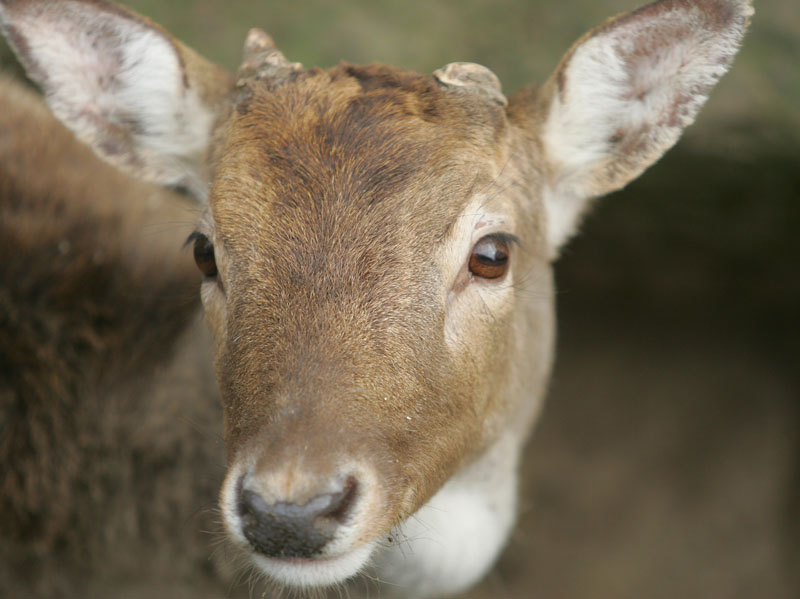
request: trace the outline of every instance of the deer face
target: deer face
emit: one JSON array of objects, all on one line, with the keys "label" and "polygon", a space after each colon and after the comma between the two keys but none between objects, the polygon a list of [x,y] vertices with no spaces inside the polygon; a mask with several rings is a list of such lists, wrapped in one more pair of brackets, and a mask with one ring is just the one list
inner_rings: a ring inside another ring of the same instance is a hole
[{"label": "deer face", "polygon": [[[522,431],[534,412],[539,391],[550,364],[551,282],[539,206],[530,196],[536,174],[512,151],[521,134],[507,119],[504,104],[477,89],[453,90],[434,79],[387,67],[338,67],[330,71],[298,72],[287,82],[251,81],[237,96],[217,142],[209,208],[197,243],[213,248],[216,267],[201,291],[215,341],[217,371],[225,409],[229,470],[221,500],[227,528],[268,567],[283,571],[290,560],[339,560],[355,552],[362,556],[425,503],[451,476],[510,428]],[[523,376],[517,352],[526,355]]]}]

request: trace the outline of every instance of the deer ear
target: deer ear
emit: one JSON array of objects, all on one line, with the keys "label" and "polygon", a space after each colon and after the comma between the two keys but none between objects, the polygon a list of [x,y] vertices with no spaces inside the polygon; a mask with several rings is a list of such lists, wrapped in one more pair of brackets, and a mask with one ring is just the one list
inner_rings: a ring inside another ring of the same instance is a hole
[{"label": "deer ear", "polygon": [[543,89],[544,96],[540,100],[546,114],[541,132],[547,175],[544,192],[549,242],[553,256],[575,230],[591,199],[621,188],[640,174],[676,142],[684,128],[692,123],[713,86],[727,70],[739,46],[753,10],[749,0],[661,0],[631,13],[621,16],[590,32],[573,46]]},{"label": "deer ear", "polygon": [[39,84],[53,113],[102,157],[122,170],[144,180],[165,185],[185,187],[200,198],[205,198],[207,183],[203,163],[213,124],[219,105],[232,86],[232,78],[222,69],[205,60],[173,38],[158,26],[132,12],[103,0],[0,0],[0,25],[30,77]]}]

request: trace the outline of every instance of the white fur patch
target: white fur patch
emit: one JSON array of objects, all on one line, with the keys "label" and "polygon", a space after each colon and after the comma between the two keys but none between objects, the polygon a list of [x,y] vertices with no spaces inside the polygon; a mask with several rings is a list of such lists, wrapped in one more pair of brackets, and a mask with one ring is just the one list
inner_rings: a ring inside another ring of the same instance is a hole
[{"label": "white fur patch", "polygon": [[452,478],[421,508],[401,525],[391,536],[392,541],[376,552],[370,571],[377,581],[385,583],[381,588],[381,596],[422,598],[451,596],[467,589],[483,578],[493,565],[505,544],[516,517],[517,467],[519,440],[508,434],[477,461]]},{"label": "white fur patch", "polygon": [[258,568],[271,579],[287,587],[304,589],[329,586],[339,584],[357,574],[367,563],[374,549],[374,543],[365,543],[348,552],[334,558],[307,560],[276,560],[257,554],[252,554],[253,561]]},{"label": "white fur patch", "polygon": [[638,175],[676,142],[684,128],[692,123],[712,87],[726,71],[739,46],[751,8],[746,2],[738,1],[739,14],[728,28],[715,29],[708,23],[715,17],[707,15],[701,5],[677,4],[670,10],[654,5],[591,36],[574,50],[561,76],[563,90],[554,94],[543,133],[543,140],[551,175],[544,192],[550,245],[554,252],[573,234],[588,199],[618,189]]}]

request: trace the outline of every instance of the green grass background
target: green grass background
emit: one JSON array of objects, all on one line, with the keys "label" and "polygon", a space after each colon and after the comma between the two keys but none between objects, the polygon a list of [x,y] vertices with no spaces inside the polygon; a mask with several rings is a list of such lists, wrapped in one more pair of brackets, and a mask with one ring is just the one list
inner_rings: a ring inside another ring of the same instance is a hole
[{"label": "green grass background", "polygon": [[[288,57],[307,66],[331,66],[342,60],[356,63],[381,62],[412,68],[426,74],[451,61],[473,61],[495,70],[509,93],[530,82],[543,80],[575,39],[607,18],[638,6],[637,0],[384,0],[296,0],[292,1],[216,0],[131,0],[128,5],[166,26],[170,31],[209,57],[233,69],[238,65],[242,41],[249,27],[259,27],[271,34]],[[720,121],[734,118],[763,119],[774,125],[790,125],[796,137],[800,121],[800,7],[795,0],[755,0],[756,13],[750,34],[731,74],[722,82],[703,120]]]}]

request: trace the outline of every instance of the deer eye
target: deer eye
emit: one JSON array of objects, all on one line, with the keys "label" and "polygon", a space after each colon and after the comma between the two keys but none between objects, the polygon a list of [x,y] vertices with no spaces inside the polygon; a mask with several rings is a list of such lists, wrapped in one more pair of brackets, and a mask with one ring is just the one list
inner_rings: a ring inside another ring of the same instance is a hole
[{"label": "deer eye", "polygon": [[186,243],[194,242],[193,251],[195,261],[200,271],[207,277],[211,278],[217,276],[217,267],[215,259],[214,248],[213,243],[209,240],[207,236],[198,232],[191,234]]},{"label": "deer eye", "polygon": [[508,270],[510,256],[509,239],[501,235],[489,235],[479,240],[473,248],[468,265],[469,270],[474,276],[486,279],[495,280],[504,277]]}]

